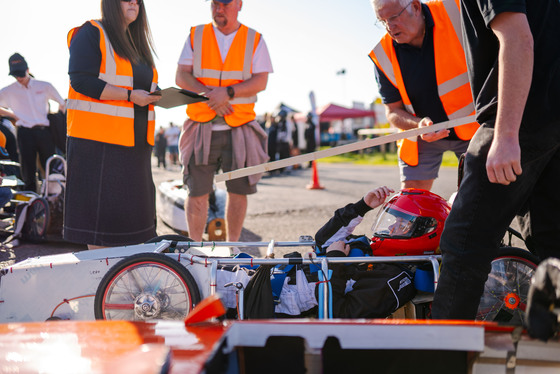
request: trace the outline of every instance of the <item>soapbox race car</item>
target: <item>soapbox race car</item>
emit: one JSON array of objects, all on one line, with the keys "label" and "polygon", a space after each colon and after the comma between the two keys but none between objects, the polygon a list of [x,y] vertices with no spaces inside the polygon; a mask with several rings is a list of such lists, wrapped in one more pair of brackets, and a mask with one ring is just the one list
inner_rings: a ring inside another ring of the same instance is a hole
[{"label": "soapbox race car", "polygon": [[[138,320],[161,319],[183,319],[201,299],[217,292],[222,293],[227,291],[221,275],[232,273],[218,271],[220,265],[237,265],[253,267],[264,264],[271,265],[307,264],[321,267],[324,274],[328,273],[328,258],[284,258],[280,259],[243,257],[233,258],[229,257],[229,247],[234,245],[255,246],[267,246],[270,254],[275,246],[313,246],[314,242],[224,243],[225,247],[218,247],[213,243],[177,242],[165,240],[159,242],[139,245],[32,258],[3,269],[0,281],[0,322],[43,321],[51,319],[79,320],[104,319]],[[402,257],[374,257],[370,256],[347,259],[330,259],[329,262],[403,262]],[[438,256],[409,256],[406,261],[412,263],[418,262],[431,263],[436,279],[438,271]],[[324,287],[323,296],[319,300],[323,305],[319,309],[328,310],[328,289]],[[247,283],[248,278],[236,281],[230,292],[237,292],[243,283]],[[175,253],[163,252],[171,248]]]},{"label": "soapbox race car", "polygon": [[[157,189],[157,213],[165,225],[169,227],[179,235],[188,235],[189,230],[185,217],[184,205],[188,195],[188,191],[182,180],[170,180],[160,183]],[[208,213],[205,231],[208,235],[209,241],[223,241],[226,239],[225,230],[225,220],[226,190],[215,187],[209,195],[208,204]]]},{"label": "soapbox race car", "polygon": [[[375,271],[374,263],[392,263],[405,264],[411,277],[390,285],[401,274],[381,281],[389,285],[388,295],[397,299],[391,301],[391,311],[380,313],[386,317],[412,298],[413,310],[408,316],[424,318],[430,316],[430,303],[439,278],[439,236],[450,208],[446,201],[429,191],[410,189],[396,194],[379,210],[372,238],[360,235],[346,257],[327,257],[321,229],[317,234],[318,245],[309,235],[292,242],[193,242],[188,238],[174,235],[155,238],[143,244],[31,258],[0,270],[0,322],[41,321],[52,319],[90,320],[95,319],[145,320],[156,319],[175,320],[185,318],[194,306],[209,295],[220,294],[227,307],[238,311],[232,317],[245,318],[244,292],[253,276],[261,270],[261,277],[276,285],[272,291],[275,299],[274,314],[297,316],[316,307],[319,319],[332,317],[333,302],[330,264],[343,263],[365,265]],[[492,265],[479,308],[477,319],[522,324],[531,277],[539,262],[529,251],[509,246],[501,248]],[[254,258],[242,252],[232,257],[234,248],[267,247],[265,258]],[[273,258],[276,247],[300,247],[297,257]],[[402,301],[397,295],[402,288],[414,283],[415,291]],[[345,294],[349,293],[360,287],[359,278],[347,279]],[[355,226],[348,224],[342,229],[336,226],[336,233],[347,239]],[[309,280],[304,270],[316,275]],[[329,240],[337,241],[336,235],[329,235]],[[301,270],[289,273],[294,265]],[[352,219],[356,226],[359,219]]]},{"label": "soapbox race car", "polygon": [[[250,279],[246,272],[221,271],[224,265],[255,267],[261,265],[281,266],[290,265],[311,265],[319,267],[324,275],[329,273],[328,264],[338,262],[369,263],[398,263],[427,264],[429,271],[417,272],[417,279],[422,273],[423,287],[432,283],[432,290],[420,291],[412,301],[414,305],[425,307],[431,300],[439,275],[439,255],[407,256],[329,258],[325,257],[293,258],[275,258],[230,257],[230,247],[241,246],[268,247],[269,256],[276,247],[313,247],[313,241],[238,243],[217,243],[164,240],[155,243],[30,258],[0,271],[0,322],[22,322],[58,319],[68,320],[117,319],[124,320],[183,319],[201,299],[216,293],[232,300],[225,306],[238,309],[238,318],[243,319],[243,289]],[[509,249],[495,259],[481,302],[478,319],[493,321],[496,317],[514,323],[523,319],[528,289],[536,264],[525,258],[521,249]],[[331,297],[327,286],[319,289],[318,317],[330,318],[329,307]],[[422,312],[418,317],[426,316]]]}]

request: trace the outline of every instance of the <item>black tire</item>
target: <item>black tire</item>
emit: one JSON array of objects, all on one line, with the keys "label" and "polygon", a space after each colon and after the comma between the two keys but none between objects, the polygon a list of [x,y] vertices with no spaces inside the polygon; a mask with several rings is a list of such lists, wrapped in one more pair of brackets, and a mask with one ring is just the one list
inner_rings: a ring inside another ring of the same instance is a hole
[{"label": "black tire", "polygon": [[200,300],[200,294],[196,282],[188,270],[178,262],[166,255],[154,253],[141,253],[126,258],[120,261],[107,272],[99,284],[94,301],[95,319],[146,320],[154,319],[177,320],[183,320]]},{"label": "black tire", "polygon": [[49,206],[47,200],[37,196],[28,207],[24,224],[22,230],[22,235],[23,239],[32,242],[43,242],[46,238],[50,217]]},{"label": "black tire", "polygon": [[530,285],[530,281],[538,265],[539,261],[538,257],[526,250],[513,247],[502,247],[499,254],[492,262],[492,269],[485,285],[484,292],[481,298],[476,319],[484,321],[494,321],[511,325],[522,325],[525,321],[525,309],[527,304]]}]

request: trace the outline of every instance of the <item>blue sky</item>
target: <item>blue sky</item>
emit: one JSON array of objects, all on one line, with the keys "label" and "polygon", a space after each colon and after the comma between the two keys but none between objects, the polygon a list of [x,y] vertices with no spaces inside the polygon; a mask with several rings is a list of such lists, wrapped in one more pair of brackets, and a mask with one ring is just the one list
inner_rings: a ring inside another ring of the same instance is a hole
[{"label": "blue sky", "polygon": [[[367,55],[384,32],[374,25],[374,13],[369,0],[245,0],[239,17],[240,21],[262,33],[270,52],[275,72],[270,75],[267,90],[260,94],[256,109],[259,114],[271,111],[281,102],[305,112],[310,110],[309,92],[314,91],[318,107],[331,102],[349,106],[355,101],[369,103],[379,96],[373,72],[373,64]],[[23,3],[15,0],[0,0],[3,12],[0,57],[0,87],[14,82],[13,78],[8,76],[8,57],[15,52],[21,53],[27,60],[32,74],[38,79],[49,81],[54,85],[63,97],[67,96],[68,87],[66,34],[72,27],[80,25],[87,20],[100,17],[100,2],[96,0],[79,1],[61,0],[50,1],[28,0]],[[210,22],[210,3],[203,0],[145,0],[158,57],[156,61],[162,88],[173,86],[178,57],[191,26]],[[167,126],[168,122],[183,123],[185,115],[183,107],[171,110],[157,109],[158,125]],[[335,74],[342,69],[347,70],[345,75]]]}]

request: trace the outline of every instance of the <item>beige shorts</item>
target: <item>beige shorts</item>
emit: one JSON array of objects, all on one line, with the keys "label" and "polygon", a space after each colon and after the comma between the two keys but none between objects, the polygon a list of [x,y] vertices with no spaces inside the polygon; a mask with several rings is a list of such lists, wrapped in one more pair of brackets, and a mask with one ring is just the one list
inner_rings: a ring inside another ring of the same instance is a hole
[{"label": "beige shorts", "polygon": [[[213,131],[212,136],[208,164],[206,165],[195,165],[194,154],[191,158],[188,164],[188,174],[183,176],[183,182],[188,188],[189,196],[195,197],[204,195],[209,193],[213,190],[214,176],[220,169],[224,172],[232,171],[233,152],[231,138],[231,130]],[[249,195],[257,192],[256,185],[250,185],[247,177],[235,179],[226,181],[226,191],[241,195]]]}]

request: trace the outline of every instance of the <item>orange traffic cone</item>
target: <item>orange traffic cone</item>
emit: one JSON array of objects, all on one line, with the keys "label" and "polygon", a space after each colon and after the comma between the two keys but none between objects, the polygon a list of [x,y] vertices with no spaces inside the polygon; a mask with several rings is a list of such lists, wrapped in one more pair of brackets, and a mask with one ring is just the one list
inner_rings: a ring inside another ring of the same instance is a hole
[{"label": "orange traffic cone", "polygon": [[312,162],[312,182],[305,187],[308,189],[324,189],[324,187],[320,185],[319,181],[317,168],[315,159]]},{"label": "orange traffic cone", "polygon": [[225,308],[221,300],[218,295],[214,294],[214,295],[209,296],[200,302],[186,317],[184,322],[186,326],[197,323],[209,320],[209,319],[218,317],[226,313]]}]

